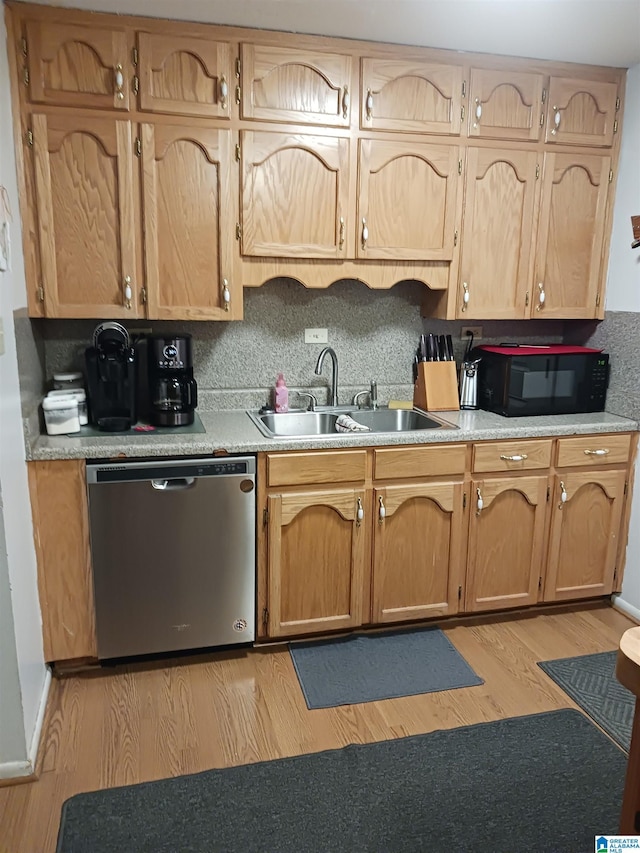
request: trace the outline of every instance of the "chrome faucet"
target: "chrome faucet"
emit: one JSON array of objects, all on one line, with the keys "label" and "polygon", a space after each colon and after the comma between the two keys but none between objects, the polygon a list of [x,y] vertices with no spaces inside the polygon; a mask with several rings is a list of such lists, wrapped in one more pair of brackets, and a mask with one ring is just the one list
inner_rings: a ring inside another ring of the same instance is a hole
[{"label": "chrome faucet", "polygon": [[331,405],[336,406],[338,405],[338,363],[335,351],[330,347],[324,347],[318,357],[315,369],[315,374],[320,376],[323,367],[324,359],[327,354],[332,358],[332,377],[331,400]]},{"label": "chrome faucet", "polygon": [[353,398],[352,404],[357,405],[360,409],[360,398],[364,396],[369,396],[369,405],[371,409],[375,410],[378,408],[377,389],[377,383],[373,378],[370,382],[370,389],[361,391],[355,394]]}]

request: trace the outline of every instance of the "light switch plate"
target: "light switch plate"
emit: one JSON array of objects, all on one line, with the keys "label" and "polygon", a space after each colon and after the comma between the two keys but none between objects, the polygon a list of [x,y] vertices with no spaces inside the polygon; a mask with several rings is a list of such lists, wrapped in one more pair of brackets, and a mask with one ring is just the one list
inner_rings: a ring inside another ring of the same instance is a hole
[{"label": "light switch plate", "polygon": [[328,329],[324,328],[309,328],[305,330],[305,343],[317,344],[321,343],[328,344]]},{"label": "light switch plate", "polygon": [[4,325],[3,320],[0,316],[0,355],[3,355],[5,351],[4,330]]}]

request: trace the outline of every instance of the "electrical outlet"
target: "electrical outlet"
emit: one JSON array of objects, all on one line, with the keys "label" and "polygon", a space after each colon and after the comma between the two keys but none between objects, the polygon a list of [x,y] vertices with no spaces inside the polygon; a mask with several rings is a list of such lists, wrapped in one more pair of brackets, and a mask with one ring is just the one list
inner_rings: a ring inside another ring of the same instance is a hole
[{"label": "electrical outlet", "polygon": [[483,337],[483,326],[461,326],[460,339],[464,341],[468,339],[468,332],[472,333],[475,341]]},{"label": "electrical outlet", "polygon": [[317,344],[321,343],[328,344],[328,329],[324,328],[309,328],[305,330],[304,337],[305,343]]}]

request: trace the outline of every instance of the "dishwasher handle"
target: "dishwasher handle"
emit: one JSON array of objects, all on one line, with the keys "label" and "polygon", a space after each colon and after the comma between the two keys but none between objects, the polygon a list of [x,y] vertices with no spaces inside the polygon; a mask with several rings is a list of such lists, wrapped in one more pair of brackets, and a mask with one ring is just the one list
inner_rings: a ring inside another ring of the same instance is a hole
[{"label": "dishwasher handle", "polygon": [[153,479],[150,481],[153,489],[160,491],[176,491],[190,489],[195,485],[196,477],[183,477],[181,478]]}]

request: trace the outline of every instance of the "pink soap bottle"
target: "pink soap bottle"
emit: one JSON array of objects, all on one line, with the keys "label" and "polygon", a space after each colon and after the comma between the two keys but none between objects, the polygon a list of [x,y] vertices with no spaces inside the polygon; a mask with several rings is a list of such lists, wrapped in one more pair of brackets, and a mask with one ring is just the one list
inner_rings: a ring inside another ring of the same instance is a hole
[{"label": "pink soap bottle", "polygon": [[275,409],[276,413],[283,413],[288,412],[289,407],[288,404],[288,399],[289,393],[282,373],[279,372],[275,387]]}]

